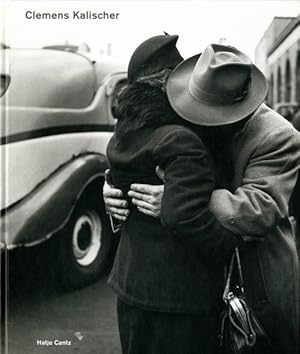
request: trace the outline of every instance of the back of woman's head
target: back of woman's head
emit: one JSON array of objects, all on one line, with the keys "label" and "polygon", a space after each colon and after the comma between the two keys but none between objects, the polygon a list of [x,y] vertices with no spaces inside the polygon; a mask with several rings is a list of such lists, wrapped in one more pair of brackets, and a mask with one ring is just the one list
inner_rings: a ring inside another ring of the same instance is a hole
[{"label": "back of woman's head", "polygon": [[162,92],[166,93],[166,86],[168,78],[172,70],[170,68],[166,68],[159,71],[155,71],[153,67],[149,65],[149,71],[152,73],[148,74],[146,72],[140,73],[142,74],[138,76],[136,80],[136,83],[147,84],[153,87],[159,88]]},{"label": "back of woman's head", "polygon": [[177,123],[181,120],[173,110],[169,103],[166,93],[166,83],[171,71],[170,69],[163,69],[161,71],[144,76],[139,76],[136,81],[125,86],[119,95],[115,114],[118,121],[116,127],[116,133],[119,138],[124,138],[126,134],[136,131],[144,127],[158,127],[167,124],[173,124]]}]

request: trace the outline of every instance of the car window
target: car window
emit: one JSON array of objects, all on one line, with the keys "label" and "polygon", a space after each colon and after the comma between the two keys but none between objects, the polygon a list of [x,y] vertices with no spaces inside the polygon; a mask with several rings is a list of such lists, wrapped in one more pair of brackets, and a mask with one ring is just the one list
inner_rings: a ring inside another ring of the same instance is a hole
[{"label": "car window", "polygon": [[11,107],[64,108],[85,108],[91,103],[95,95],[97,88],[97,83],[92,63],[86,58],[80,55],[69,52],[43,49],[41,50],[30,50],[17,49],[8,51],[8,56],[11,81],[7,93],[8,99],[7,103]]},{"label": "car window", "polygon": [[127,80],[126,79],[122,79],[116,83],[114,90],[112,94],[111,109],[112,114],[115,119],[117,119],[116,114],[115,116],[115,111],[118,104],[118,98],[120,93],[125,86],[127,82]]}]

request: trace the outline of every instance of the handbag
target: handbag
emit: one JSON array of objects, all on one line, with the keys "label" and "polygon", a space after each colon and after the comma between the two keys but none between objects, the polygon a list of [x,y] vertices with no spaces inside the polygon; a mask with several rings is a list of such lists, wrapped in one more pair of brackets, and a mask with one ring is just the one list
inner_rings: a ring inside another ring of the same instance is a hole
[{"label": "handbag", "polygon": [[[274,354],[275,352],[272,346],[269,338],[253,311],[248,305],[245,294],[242,270],[238,248],[236,248],[231,258],[225,287],[223,295],[223,300],[225,304],[226,308],[221,314],[221,322],[219,338],[220,340],[220,354]],[[232,286],[232,280],[235,269],[237,273],[237,277],[235,287]]]}]

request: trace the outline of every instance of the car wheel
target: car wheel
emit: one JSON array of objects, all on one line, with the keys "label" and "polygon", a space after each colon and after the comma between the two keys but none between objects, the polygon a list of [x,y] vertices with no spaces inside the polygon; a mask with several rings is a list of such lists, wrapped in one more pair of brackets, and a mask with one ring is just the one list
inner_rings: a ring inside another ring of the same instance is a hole
[{"label": "car wheel", "polygon": [[84,194],[77,203],[73,213],[68,223],[59,233],[57,240],[58,244],[57,249],[57,271],[62,287],[71,289],[83,287],[95,281],[104,270],[108,264],[112,239],[111,231],[107,216],[104,210],[103,204],[98,193],[89,192]]}]

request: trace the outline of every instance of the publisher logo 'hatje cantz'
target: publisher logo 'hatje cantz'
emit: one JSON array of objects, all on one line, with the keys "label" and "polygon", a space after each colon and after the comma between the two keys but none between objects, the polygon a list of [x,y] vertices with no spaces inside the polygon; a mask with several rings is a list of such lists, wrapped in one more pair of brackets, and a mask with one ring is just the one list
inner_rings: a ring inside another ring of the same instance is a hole
[{"label": "publisher logo 'hatje cantz'", "polygon": [[72,345],[72,341],[70,340],[65,340],[67,339],[62,340],[58,339],[51,340],[47,339],[37,339],[36,341],[36,345],[39,346],[70,346]]},{"label": "publisher logo 'hatje cantz'", "polygon": [[79,11],[75,10],[68,12],[40,12],[33,10],[27,10],[24,14],[26,19],[31,20],[70,20],[68,19],[75,20],[118,20],[121,14],[117,12],[111,12],[103,10],[98,12],[90,11]]}]

